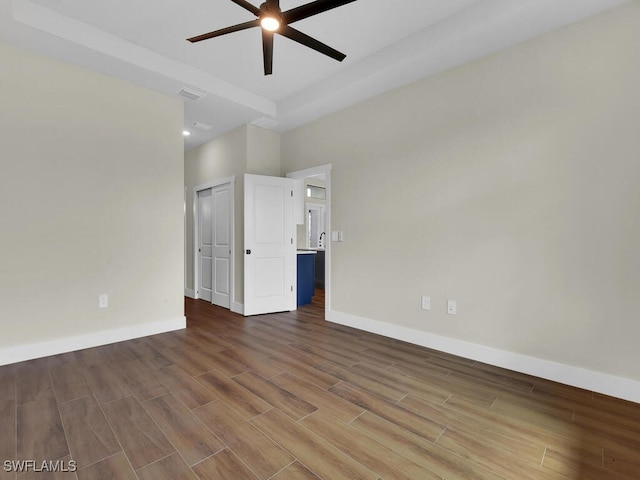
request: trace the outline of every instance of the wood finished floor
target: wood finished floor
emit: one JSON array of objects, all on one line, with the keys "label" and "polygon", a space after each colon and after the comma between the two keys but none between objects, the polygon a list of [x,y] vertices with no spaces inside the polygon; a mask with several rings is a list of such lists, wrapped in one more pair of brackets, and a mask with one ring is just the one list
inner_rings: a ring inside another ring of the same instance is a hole
[{"label": "wood finished floor", "polygon": [[640,406],[325,322],[320,301],[294,312],[245,318],[199,301],[186,300],[188,326],[186,330],[0,367],[0,466],[7,460],[74,460],[79,465],[76,474],[9,473],[0,468],[0,479],[108,479],[173,480],[188,479],[359,480],[398,479],[637,480],[640,476]]}]

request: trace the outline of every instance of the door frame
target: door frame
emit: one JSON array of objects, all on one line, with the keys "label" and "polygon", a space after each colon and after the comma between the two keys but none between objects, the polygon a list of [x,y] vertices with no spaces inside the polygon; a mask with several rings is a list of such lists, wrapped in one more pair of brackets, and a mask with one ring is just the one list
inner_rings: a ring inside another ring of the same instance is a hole
[{"label": "door frame", "polygon": [[194,296],[187,287],[188,283],[188,271],[187,264],[188,266],[187,247],[187,230],[188,232],[187,223],[187,197],[188,189],[185,185],[184,189],[183,206],[183,232],[184,236],[183,239],[184,251],[183,255],[184,271],[184,286],[185,296],[192,298]]},{"label": "door frame", "polygon": [[[229,184],[230,196],[229,208],[230,230],[230,262],[229,283],[230,307],[234,304],[234,273],[235,267],[234,263],[235,247],[235,175],[223,178],[193,187],[193,219],[194,217],[193,256],[194,288],[194,299],[200,298],[198,294],[200,283],[198,253],[199,233],[199,218],[198,193],[208,189],[212,189]],[[216,273],[212,268],[212,276]]]},{"label": "door frame", "polygon": [[[315,167],[287,173],[285,177],[295,179],[302,180],[309,177],[324,175],[326,183],[325,218],[325,230],[327,233],[327,239],[325,247],[325,318],[331,310],[331,256],[332,252],[331,229],[331,176],[332,164],[329,163]],[[306,200],[303,197],[303,202]]]}]

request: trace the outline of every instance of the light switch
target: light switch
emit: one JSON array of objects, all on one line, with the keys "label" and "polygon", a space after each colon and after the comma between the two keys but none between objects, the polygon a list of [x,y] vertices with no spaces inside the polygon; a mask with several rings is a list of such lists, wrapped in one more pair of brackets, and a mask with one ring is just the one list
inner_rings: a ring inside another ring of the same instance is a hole
[{"label": "light switch", "polygon": [[430,298],[429,296],[423,296],[422,299],[421,305],[423,310],[429,310],[431,309],[431,305]]}]

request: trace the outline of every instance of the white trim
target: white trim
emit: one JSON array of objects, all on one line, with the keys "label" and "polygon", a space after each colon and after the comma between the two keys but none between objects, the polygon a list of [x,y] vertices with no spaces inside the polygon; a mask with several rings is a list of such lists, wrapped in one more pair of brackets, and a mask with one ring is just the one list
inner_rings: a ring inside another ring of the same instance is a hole
[{"label": "white trim", "polygon": [[229,204],[230,226],[230,237],[229,241],[231,253],[230,254],[229,289],[230,310],[233,304],[236,293],[235,284],[235,272],[236,264],[235,259],[236,251],[235,240],[236,242],[235,227],[236,229],[235,222],[236,222],[235,215],[235,187],[235,176],[227,177],[230,187],[230,200]]},{"label": "white trim", "polygon": [[330,233],[332,229],[331,210],[332,201],[331,176],[332,164],[327,164],[298,171],[286,173],[286,177],[296,179],[302,179],[315,176],[324,175],[325,179],[326,196],[325,203],[325,230],[327,233],[327,240],[325,244],[325,312],[331,312],[331,271],[332,243],[330,239]]},{"label": "white trim", "polygon": [[326,319],[332,322],[429,348],[500,367],[576,387],[635,402],[640,404],[640,381],[615,376],[568,365],[497,349],[469,342],[433,334],[426,332],[336,311],[326,311]]},{"label": "white trim", "polygon": [[11,347],[0,348],[0,365],[4,365],[84,349],[133,339],[182,329],[186,329],[186,317],[178,317],[178,318],[107,330],[59,339]]},{"label": "white trim", "polygon": [[184,295],[184,296],[192,299],[196,299],[195,295],[195,291],[192,289],[185,288]]},{"label": "white trim", "polygon": [[199,200],[197,187],[193,188],[192,202],[193,236],[192,240],[193,248],[193,281],[194,299],[198,299],[199,281],[199,263],[198,259],[199,241],[199,217],[198,219],[199,211],[198,206]]},{"label": "white trim", "polygon": [[231,311],[238,314],[243,315],[244,315],[244,304],[242,303],[236,302],[232,302],[231,307]]},{"label": "white trim", "polygon": [[213,189],[220,186],[228,184],[230,187],[230,202],[229,207],[230,223],[230,247],[231,251],[230,256],[229,288],[230,304],[233,304],[233,300],[235,293],[234,289],[235,275],[235,210],[235,175],[234,175],[198,185],[193,187],[193,204],[192,208],[193,212],[193,270],[194,278],[193,299],[199,299],[197,293],[199,285],[198,247],[199,235],[198,202],[198,192],[209,189]]}]

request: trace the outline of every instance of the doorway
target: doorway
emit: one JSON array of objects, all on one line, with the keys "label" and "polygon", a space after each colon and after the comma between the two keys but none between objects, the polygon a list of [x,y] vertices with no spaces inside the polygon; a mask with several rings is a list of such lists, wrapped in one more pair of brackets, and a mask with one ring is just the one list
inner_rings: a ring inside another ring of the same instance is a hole
[{"label": "doorway", "polygon": [[[307,218],[303,227],[305,231],[304,235],[305,249],[314,249],[323,254],[324,260],[324,298],[325,314],[331,310],[331,244],[330,240],[331,226],[331,164],[324,165],[303,170],[287,173],[287,177],[298,181],[302,184],[315,184],[324,186],[324,196],[323,203],[313,196],[307,198],[306,187],[304,192],[302,203],[299,207]],[[311,216],[318,219],[318,224],[312,228],[309,228],[309,212],[308,205],[312,211]],[[315,207],[318,203],[322,204],[322,209]],[[324,225],[320,225],[320,219],[324,220]]]}]

